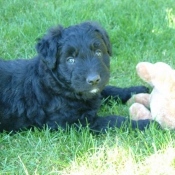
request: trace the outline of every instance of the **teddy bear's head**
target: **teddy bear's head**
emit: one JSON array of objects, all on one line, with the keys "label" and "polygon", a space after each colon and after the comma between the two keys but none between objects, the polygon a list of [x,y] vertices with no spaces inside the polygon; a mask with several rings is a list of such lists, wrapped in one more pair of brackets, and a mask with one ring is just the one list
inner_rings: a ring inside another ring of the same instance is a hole
[{"label": "teddy bear's head", "polygon": [[148,83],[153,87],[157,89],[163,95],[173,98],[175,98],[175,70],[173,70],[170,66],[165,63],[161,62],[158,62],[154,64],[146,62],[140,62],[136,67],[137,72],[141,79]]}]

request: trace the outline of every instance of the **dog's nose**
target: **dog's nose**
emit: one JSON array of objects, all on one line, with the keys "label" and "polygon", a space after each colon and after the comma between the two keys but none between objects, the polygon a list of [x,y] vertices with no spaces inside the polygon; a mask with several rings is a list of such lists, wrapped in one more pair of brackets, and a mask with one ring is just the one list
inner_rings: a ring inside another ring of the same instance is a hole
[{"label": "dog's nose", "polygon": [[95,75],[89,75],[86,80],[87,83],[91,85],[94,85],[99,83],[101,79],[99,75],[97,74]]}]

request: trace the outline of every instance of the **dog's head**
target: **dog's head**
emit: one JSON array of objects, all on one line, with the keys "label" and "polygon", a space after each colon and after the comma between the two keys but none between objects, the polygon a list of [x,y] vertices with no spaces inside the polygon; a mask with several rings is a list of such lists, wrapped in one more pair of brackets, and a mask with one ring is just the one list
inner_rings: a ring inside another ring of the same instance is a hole
[{"label": "dog's head", "polygon": [[63,28],[61,25],[48,31],[48,33],[42,38],[41,38],[36,46],[37,51],[40,57],[49,70],[50,70],[59,82],[61,81],[61,86],[64,86],[65,90],[69,90],[70,92],[83,97],[89,97],[94,95],[101,91],[107,83],[109,79],[109,71],[110,67],[109,58],[111,56],[112,52],[111,46],[107,32],[96,23],[90,22],[85,22],[78,25],[71,26],[67,28]]}]

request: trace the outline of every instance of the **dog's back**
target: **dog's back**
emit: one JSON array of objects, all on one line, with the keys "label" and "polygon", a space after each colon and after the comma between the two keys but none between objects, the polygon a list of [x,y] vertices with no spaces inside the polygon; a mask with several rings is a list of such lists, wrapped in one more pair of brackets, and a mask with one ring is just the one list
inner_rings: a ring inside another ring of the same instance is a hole
[{"label": "dog's back", "polygon": [[[25,127],[25,123],[29,124],[29,122],[26,122],[27,118],[26,109],[27,105],[28,101],[30,104],[35,99],[32,92],[32,85],[36,80],[35,76],[32,69],[33,69],[37,66],[32,66],[36,64],[36,60],[35,59],[29,60],[24,59],[16,60],[11,60],[7,61],[0,59],[0,124],[1,122],[0,128],[0,132],[2,132],[2,129],[6,130],[10,130],[12,127],[15,131],[15,128]],[[33,98],[33,100],[32,101],[29,99]],[[17,124],[15,127],[15,123]]]}]

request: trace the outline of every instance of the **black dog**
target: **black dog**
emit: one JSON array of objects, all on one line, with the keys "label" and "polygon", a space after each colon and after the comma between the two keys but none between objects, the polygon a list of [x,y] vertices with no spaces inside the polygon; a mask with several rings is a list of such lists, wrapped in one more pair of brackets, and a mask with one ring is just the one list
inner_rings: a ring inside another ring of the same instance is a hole
[{"label": "black dog", "polygon": [[28,60],[24,60],[6,61],[0,60],[0,133],[4,130],[9,131],[17,131],[23,128],[30,128],[34,126],[41,128],[46,125],[53,130],[57,129],[59,125],[63,128],[72,124],[84,126],[89,125],[89,128],[94,131],[104,131],[109,127],[120,127],[123,122],[135,129],[138,127],[141,131],[151,122],[148,120],[142,120],[137,122],[131,121],[125,117],[113,116],[101,117],[97,116],[97,112],[101,104],[101,98],[113,97],[115,99],[119,99],[124,103],[130,98],[132,93],[136,93],[147,92],[147,88],[140,86],[125,88],[119,88],[111,86],[105,86],[108,82],[110,74],[110,63],[109,58],[112,53],[109,38],[105,30],[95,23],[89,22],[85,22],[78,25],[71,26],[67,28],[59,26],[48,31],[48,33],[41,39],[37,43],[36,48],[38,55],[32,59]]}]

